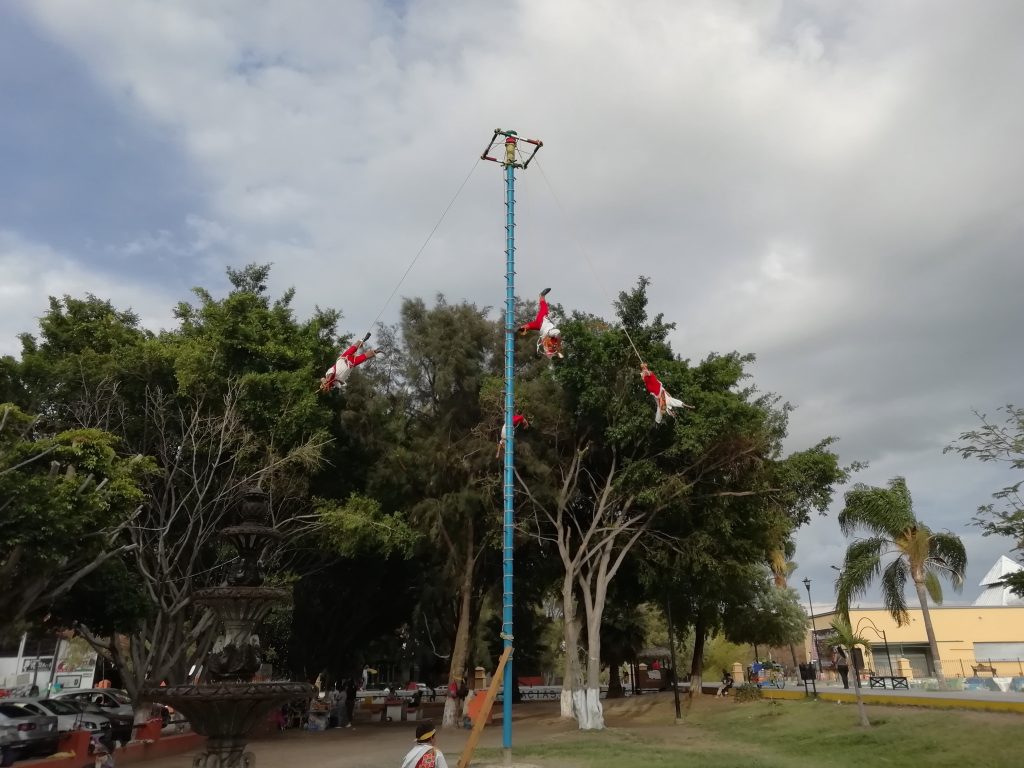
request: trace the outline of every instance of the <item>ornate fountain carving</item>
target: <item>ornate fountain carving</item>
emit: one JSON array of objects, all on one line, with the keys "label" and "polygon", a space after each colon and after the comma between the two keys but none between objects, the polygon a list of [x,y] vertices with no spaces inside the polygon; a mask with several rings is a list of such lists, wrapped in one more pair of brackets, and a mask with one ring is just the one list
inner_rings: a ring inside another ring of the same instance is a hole
[{"label": "ornate fountain carving", "polygon": [[206,751],[194,759],[193,768],[253,768],[255,761],[251,752],[246,752],[247,736],[274,708],[288,701],[312,697],[313,687],[305,683],[281,682],[252,682],[262,663],[262,652],[255,628],[273,607],[290,599],[290,591],[264,585],[263,563],[269,546],[283,536],[267,525],[268,507],[266,494],[258,490],[249,490],[242,497],[236,524],[223,529],[220,536],[237,550],[237,562],[233,561],[224,585],[196,591],[193,597],[196,603],[208,606],[217,615],[222,631],[206,659],[204,673],[210,682],[198,685],[178,685],[147,689],[142,692],[143,698],[171,706],[185,714],[195,731],[207,737]]}]

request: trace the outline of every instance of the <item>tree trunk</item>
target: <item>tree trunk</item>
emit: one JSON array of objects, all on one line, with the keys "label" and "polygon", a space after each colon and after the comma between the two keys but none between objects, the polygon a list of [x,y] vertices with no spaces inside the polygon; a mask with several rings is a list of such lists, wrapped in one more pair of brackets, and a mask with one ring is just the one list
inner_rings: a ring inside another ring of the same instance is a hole
[{"label": "tree trunk", "polygon": [[621,679],[620,668],[623,661],[617,657],[609,660],[609,683],[607,697],[609,699],[625,697]]},{"label": "tree trunk", "polygon": [[138,726],[146,724],[152,716],[153,712],[153,709],[151,704],[143,702],[136,702],[133,706],[133,725]]},{"label": "tree trunk", "polygon": [[[473,579],[475,563],[473,541],[473,527],[471,523],[467,527],[467,546],[463,577],[460,589],[460,603],[459,620],[451,660],[449,675],[449,685],[466,672],[466,667],[469,645]],[[449,695],[445,698],[445,705],[442,722],[443,726],[458,726],[460,715],[459,708],[460,700]]]},{"label": "tree trunk", "polygon": [[571,577],[566,577],[563,581],[563,637],[565,648],[565,667],[562,684],[560,715],[562,719],[574,719],[573,691],[581,685],[581,671],[578,654],[580,627],[576,614],[576,607]]},{"label": "tree trunk", "polygon": [[[860,725],[865,728],[870,727],[870,723],[867,717],[861,691],[860,677],[854,663],[854,688],[860,721]],[[851,661],[853,656],[853,648],[850,649]]]},{"label": "tree trunk", "polygon": [[703,653],[705,645],[706,623],[703,617],[698,617],[694,627],[694,644],[690,678],[690,685],[687,696],[687,704],[688,708],[692,706],[702,692],[702,681]]},{"label": "tree trunk", "polygon": [[577,708],[577,718],[580,730],[602,730],[605,726],[603,716],[603,710],[600,698],[600,635],[601,613],[594,610],[588,621],[588,632],[587,643],[588,651],[586,688],[582,691],[577,691],[585,695],[575,697]]},{"label": "tree trunk", "polygon": [[915,577],[915,585],[921,606],[922,610],[923,619],[933,661],[932,665],[933,669],[933,673],[940,685],[944,682],[944,678],[937,644],[931,619],[928,603],[928,597],[923,577],[919,579]]}]

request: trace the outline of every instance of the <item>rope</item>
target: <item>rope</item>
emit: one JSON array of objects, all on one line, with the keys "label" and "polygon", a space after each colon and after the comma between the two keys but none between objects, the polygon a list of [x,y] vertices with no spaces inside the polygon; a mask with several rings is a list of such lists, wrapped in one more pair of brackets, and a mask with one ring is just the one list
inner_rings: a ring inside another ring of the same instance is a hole
[{"label": "rope", "polygon": [[370,326],[371,330],[375,326],[382,316],[423,252],[427,246],[468,182],[480,161],[478,157],[474,162],[468,173],[443,211],[440,217],[407,267]]},{"label": "rope", "polygon": [[[595,280],[610,305],[614,302],[601,279],[594,265],[570,221],[568,215],[538,158],[535,162],[561,214],[567,229],[574,243],[586,261]],[[622,329],[639,361],[643,364],[644,360],[627,329],[624,325]]]}]

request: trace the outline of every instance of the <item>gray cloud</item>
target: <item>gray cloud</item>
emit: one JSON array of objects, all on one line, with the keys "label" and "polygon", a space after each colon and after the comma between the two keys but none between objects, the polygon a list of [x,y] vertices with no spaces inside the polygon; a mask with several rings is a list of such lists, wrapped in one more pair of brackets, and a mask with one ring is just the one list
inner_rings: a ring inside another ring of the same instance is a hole
[{"label": "gray cloud", "polygon": [[[792,419],[792,448],[837,434],[844,458],[871,461],[861,480],[878,483],[905,473],[930,523],[968,533],[973,572],[985,569],[1007,543],[979,538],[963,524],[1003,478],[940,453],[942,446],[971,422],[970,407],[988,410],[1017,396],[1024,369],[1019,353],[1022,203],[1024,108],[1015,96],[1024,70],[1021,3],[676,2],[604,3],[529,0],[500,4],[403,3],[173,3],[59,0],[20,6],[42,32],[79,59],[97,87],[125,113],[170,135],[203,187],[202,199],[174,232],[183,272],[208,285],[227,262],[274,260],[276,286],[296,285],[300,303],[341,307],[349,331],[370,323],[496,125],[545,140],[538,165],[520,176],[519,285],[524,296],[549,283],[562,303],[609,313],[608,296],[643,273],[653,277],[652,308],[680,324],[673,343],[688,358],[728,349],[757,352],[756,382],[799,406]],[[503,295],[503,195],[497,166],[480,166],[400,293],[499,303]],[[833,514],[801,532],[800,570],[823,584],[842,550]],[[577,242],[597,268],[593,276]]]}]

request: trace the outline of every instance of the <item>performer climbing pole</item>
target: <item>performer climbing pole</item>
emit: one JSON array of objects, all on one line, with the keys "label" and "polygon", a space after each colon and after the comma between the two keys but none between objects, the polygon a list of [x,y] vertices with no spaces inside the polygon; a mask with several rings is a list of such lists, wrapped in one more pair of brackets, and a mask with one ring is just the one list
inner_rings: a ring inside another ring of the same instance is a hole
[{"label": "performer climbing pole", "polygon": [[[515,322],[515,171],[518,167],[525,171],[543,143],[538,139],[520,139],[515,131],[496,129],[480,159],[499,163],[505,171],[506,236],[505,373],[504,431],[506,435],[503,488],[504,502],[503,539],[502,641],[507,654],[513,645],[513,554],[514,532],[514,392]],[[512,734],[511,709],[515,682],[512,661],[510,658],[504,672],[503,701],[503,733],[502,742],[507,764],[511,760]],[[532,146],[532,151],[527,157],[520,159],[518,147],[520,141]],[[499,143],[504,145],[504,154],[500,159],[490,155],[491,150]]]},{"label": "performer climbing pole", "polygon": [[[501,429],[497,448],[496,457],[500,457],[502,449],[506,443],[508,434],[504,423]],[[521,426],[525,429],[529,427],[529,423],[525,416],[521,414],[515,414],[512,421],[514,430]]]}]

